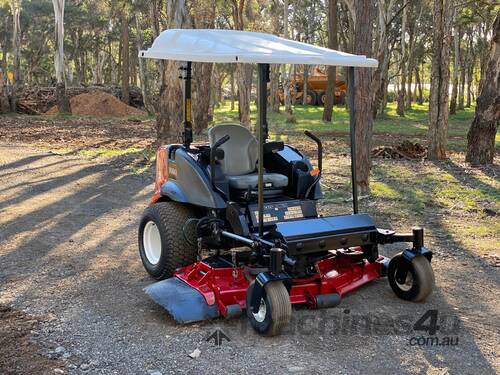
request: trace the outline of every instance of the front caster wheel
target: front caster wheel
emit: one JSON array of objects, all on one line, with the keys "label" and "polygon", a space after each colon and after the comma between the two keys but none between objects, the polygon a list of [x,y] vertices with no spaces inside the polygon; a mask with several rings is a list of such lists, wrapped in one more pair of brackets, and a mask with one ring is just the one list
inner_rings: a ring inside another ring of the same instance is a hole
[{"label": "front caster wheel", "polygon": [[268,336],[273,336],[278,335],[289,322],[291,318],[291,314],[292,310],[289,295],[287,290],[283,283],[278,281],[270,282],[265,286],[259,309],[257,313],[253,313],[251,306],[251,296],[253,292],[255,281],[248,287],[246,300],[247,308],[246,307],[247,316],[253,328],[259,333]]},{"label": "front caster wheel", "polygon": [[430,263],[425,256],[417,256],[411,260],[405,282],[401,283],[396,280],[396,275],[403,262],[408,262],[403,256],[401,252],[391,259],[388,270],[388,277],[391,288],[398,297],[402,299],[416,302],[424,300],[427,296],[431,294],[434,284],[434,274]]}]

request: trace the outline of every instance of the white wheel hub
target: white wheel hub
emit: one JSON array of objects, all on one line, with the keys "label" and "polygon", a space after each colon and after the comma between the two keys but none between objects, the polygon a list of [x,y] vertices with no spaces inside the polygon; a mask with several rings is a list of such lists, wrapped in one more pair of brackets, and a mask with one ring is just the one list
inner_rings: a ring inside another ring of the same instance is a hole
[{"label": "white wheel hub", "polygon": [[401,290],[406,292],[410,290],[412,288],[413,284],[413,277],[411,272],[409,271],[408,271],[405,282],[402,284],[401,284],[396,280],[396,276],[395,279],[396,283]]},{"label": "white wheel hub", "polygon": [[255,320],[260,323],[264,321],[266,317],[266,304],[263,298],[262,297],[260,304],[258,312],[253,314]]},{"label": "white wheel hub", "polygon": [[155,265],[160,261],[162,247],[161,246],[161,239],[159,230],[156,224],[152,221],[148,221],[144,227],[143,236],[143,244],[147,260],[153,265]]}]

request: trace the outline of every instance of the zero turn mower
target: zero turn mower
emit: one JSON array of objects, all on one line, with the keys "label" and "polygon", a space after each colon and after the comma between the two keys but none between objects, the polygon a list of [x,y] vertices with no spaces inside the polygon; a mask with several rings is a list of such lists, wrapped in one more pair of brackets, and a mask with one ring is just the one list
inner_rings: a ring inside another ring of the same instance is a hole
[{"label": "zero turn mower", "polygon": [[[432,292],[434,277],[430,262],[433,254],[424,245],[423,228],[414,228],[412,233],[400,234],[377,227],[369,215],[358,212],[358,197],[356,184],[355,101],[354,90],[349,90],[349,98],[353,209],[351,214],[324,216],[318,214],[316,204],[322,196],[321,187],[323,148],[321,140],[308,130],[304,134],[317,146],[317,167],[298,149],[282,142],[268,140],[268,127],[266,119],[266,96],[270,63],[285,64],[314,64],[348,66],[348,87],[355,87],[354,68],[367,69],[377,67],[376,60],[284,39],[270,34],[225,30],[171,30],[162,32],[147,51],[140,51],[140,57],[183,61],[181,68],[184,91],[184,127],[181,144],[171,144],[160,147],[157,152],[155,193],[141,220],[139,230],[139,249],[143,264],[149,274],[159,281],[145,288],[147,293],[179,322],[189,322],[220,317],[239,316],[244,310],[255,331],[267,335],[277,335],[289,323],[293,304],[305,304],[315,309],[337,306],[344,295],[380,277],[387,276],[391,287],[398,297],[410,301],[422,301]],[[191,117],[191,62],[236,63],[257,63],[258,99],[257,138],[246,128],[237,124],[214,125],[208,132],[209,143],[193,144]],[[379,254],[379,245],[405,241],[411,244],[406,250],[390,259]]]}]

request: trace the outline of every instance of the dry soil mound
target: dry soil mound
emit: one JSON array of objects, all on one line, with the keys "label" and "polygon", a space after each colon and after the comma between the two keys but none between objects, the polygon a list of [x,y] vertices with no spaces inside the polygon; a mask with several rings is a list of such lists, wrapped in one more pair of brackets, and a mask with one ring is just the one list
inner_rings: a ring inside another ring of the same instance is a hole
[{"label": "dry soil mound", "polygon": [[[72,113],[78,115],[100,117],[121,117],[133,115],[143,115],[147,113],[131,106],[127,105],[111,94],[99,91],[94,91],[96,92],[85,93],[75,96],[70,99]],[[54,106],[45,113],[50,114],[54,114],[58,112],[57,106]]]}]

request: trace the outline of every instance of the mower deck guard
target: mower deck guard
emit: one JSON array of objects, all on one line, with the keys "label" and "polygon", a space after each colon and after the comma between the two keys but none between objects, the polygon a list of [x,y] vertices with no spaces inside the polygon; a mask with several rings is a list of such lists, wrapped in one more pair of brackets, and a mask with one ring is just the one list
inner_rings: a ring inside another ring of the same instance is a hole
[{"label": "mower deck guard", "polygon": [[144,288],[145,292],[157,303],[166,309],[175,320],[180,323],[186,323],[211,319],[219,316],[219,311],[216,305],[211,305],[207,304],[203,296],[195,289],[176,277],[157,282]]}]

